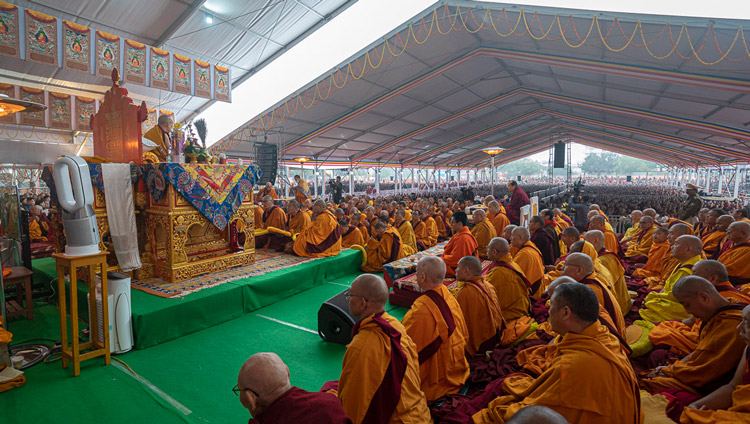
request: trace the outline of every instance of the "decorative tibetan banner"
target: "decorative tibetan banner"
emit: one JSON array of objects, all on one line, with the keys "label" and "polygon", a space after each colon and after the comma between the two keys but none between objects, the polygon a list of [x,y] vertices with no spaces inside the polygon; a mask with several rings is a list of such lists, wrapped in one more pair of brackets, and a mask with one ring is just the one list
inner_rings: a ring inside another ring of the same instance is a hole
[{"label": "decorative tibetan banner", "polygon": [[0,1],[0,54],[17,58],[20,58],[19,37],[19,26],[18,7],[12,4]]},{"label": "decorative tibetan banner", "polygon": [[153,47],[151,47],[151,62],[150,67],[151,71],[150,78],[151,76],[150,86],[156,88],[166,90],[170,90],[170,75],[169,52],[164,50]]},{"label": "decorative tibetan banner", "polygon": [[120,67],[120,37],[112,34],[96,30],[96,50],[95,73],[99,76],[110,77],[113,69]]},{"label": "decorative tibetan banner", "polygon": [[182,55],[174,54],[174,65],[173,88],[174,92],[191,95],[191,59]]},{"label": "decorative tibetan banner", "polygon": [[[0,83],[0,93],[12,98],[16,98],[15,91],[15,85]],[[9,123],[16,124],[16,114],[10,114],[0,118],[0,123]]]},{"label": "decorative tibetan banner", "polygon": [[157,125],[157,114],[156,109],[147,108],[147,112],[148,114],[146,120],[142,124],[142,133],[144,134],[153,127]]},{"label": "decorative tibetan banner", "polygon": [[50,124],[50,128],[65,129],[71,129],[71,96],[67,94],[63,94],[50,92],[49,97]]},{"label": "decorative tibetan banner", "polygon": [[91,45],[91,28],[71,22],[63,20],[63,38],[64,42],[63,57],[63,67],[67,69],[71,69],[89,73],[90,69]]},{"label": "decorative tibetan banner", "polygon": [[195,96],[207,98],[211,98],[210,63],[198,60],[194,60],[194,78]]},{"label": "decorative tibetan banner", "polygon": [[146,81],[146,45],[132,40],[125,39],[124,48],[125,67],[124,78],[125,82],[131,82],[142,85],[145,85]]},{"label": "decorative tibetan banner", "polygon": [[172,117],[173,120],[174,118],[174,112],[165,110],[159,110],[159,115],[166,115]]},{"label": "decorative tibetan banner", "polygon": [[214,98],[220,101],[231,102],[231,85],[229,77],[229,69],[216,65],[214,67],[214,81],[215,93]]},{"label": "decorative tibetan banner", "polygon": [[57,18],[38,12],[29,9],[25,9],[26,17],[26,60],[53,65],[58,65],[57,36]]},{"label": "decorative tibetan banner", "polygon": [[[40,111],[38,112],[20,112],[20,121],[21,125],[41,126],[45,126],[45,111]],[[20,99],[22,100],[45,104],[45,94],[43,90],[25,87],[20,87]]]},{"label": "decorative tibetan banner", "polygon": [[82,131],[91,131],[90,118],[95,112],[96,103],[95,99],[77,96],[75,104],[75,125],[77,130]]}]

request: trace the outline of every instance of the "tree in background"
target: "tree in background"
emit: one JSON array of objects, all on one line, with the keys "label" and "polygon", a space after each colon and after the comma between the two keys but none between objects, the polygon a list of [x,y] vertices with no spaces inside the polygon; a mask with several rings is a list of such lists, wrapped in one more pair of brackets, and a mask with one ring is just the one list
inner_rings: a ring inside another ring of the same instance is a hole
[{"label": "tree in background", "polygon": [[498,168],[499,172],[507,175],[512,178],[519,175],[524,176],[537,176],[546,170],[546,166],[529,159],[521,159],[499,166]]},{"label": "tree in background", "polygon": [[613,153],[589,153],[584,159],[580,166],[582,172],[589,174],[594,174],[598,175],[616,172],[616,168],[619,162],[620,155]]}]

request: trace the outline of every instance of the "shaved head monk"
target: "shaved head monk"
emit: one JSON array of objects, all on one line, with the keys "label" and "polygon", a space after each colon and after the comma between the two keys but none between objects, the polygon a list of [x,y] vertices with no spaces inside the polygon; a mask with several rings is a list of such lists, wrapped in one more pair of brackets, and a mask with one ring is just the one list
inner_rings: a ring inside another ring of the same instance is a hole
[{"label": "shaved head monk", "polygon": [[697,346],[691,354],[670,365],[662,365],[649,372],[641,382],[642,387],[652,393],[668,389],[677,389],[696,395],[726,383],[729,379],[727,374],[733,370],[743,353],[745,345],[735,329],[742,320],[741,311],[745,305],[731,303],[719,293],[711,282],[701,277],[691,275],[682,278],[675,283],[672,292],[674,296],[686,311],[702,321]]},{"label": "shaved head monk", "polygon": [[446,265],[447,270],[446,275],[450,277],[455,277],[455,269],[459,260],[465,256],[475,256],[479,246],[477,240],[468,228],[468,220],[467,215],[463,212],[458,211],[453,214],[451,220],[451,227],[453,235],[448,243],[447,243],[441,256]]},{"label": "shaved head monk", "polygon": [[[263,213],[261,217],[260,228],[267,229],[271,227],[282,230],[286,230],[287,222],[287,216],[283,209],[275,205],[273,199],[270,195],[263,196]],[[281,234],[269,233],[256,237],[256,247],[261,248],[267,247],[271,249],[278,250],[282,249],[287,242]]]},{"label": "shaved head monk", "polygon": [[460,283],[460,288],[455,295],[465,319],[468,331],[468,337],[465,349],[468,356],[479,354],[483,355],[488,351],[493,350],[500,342],[502,332],[504,328],[504,322],[497,296],[494,287],[485,281],[482,275],[482,262],[474,256],[466,256],[459,261],[456,271],[457,279]]},{"label": "shaved head monk", "polygon": [[402,258],[406,256],[404,252],[403,245],[399,232],[394,228],[388,226],[385,222],[381,221],[374,224],[374,233],[369,240],[366,247],[367,261],[365,265],[363,265],[361,269],[366,272],[382,272],[384,264],[389,263]]},{"label": "shaved head monk", "polygon": [[639,393],[636,378],[627,357],[622,353],[619,340],[605,327],[599,323],[599,310],[596,293],[590,288],[580,283],[561,283],[555,288],[549,312],[549,321],[554,331],[562,336],[557,344],[557,350],[548,368],[537,378],[524,375],[512,375],[502,382],[503,395],[490,402],[488,406],[473,416],[474,423],[503,423],[524,407],[532,405],[544,405],[560,413],[567,421],[577,423],[642,423]]},{"label": "shaved head monk", "polygon": [[237,385],[234,389],[244,407],[248,409],[253,417],[250,421],[251,424],[271,423],[276,424],[294,424],[302,422],[320,422],[342,424],[351,423],[335,396],[329,393],[319,392],[310,392],[291,386],[289,369],[277,354],[268,352],[255,354],[245,361],[240,370]]},{"label": "shaved head monk", "polygon": [[646,215],[644,210],[644,214],[639,221],[639,233],[628,243],[628,247],[625,253],[626,259],[634,263],[645,263],[647,260],[646,254],[647,255],[653,242],[654,220],[651,216]]},{"label": "shaved head monk", "polygon": [[507,424],[568,424],[568,421],[561,415],[552,409],[548,407],[540,405],[534,405],[523,408],[516,413],[507,421]]},{"label": "shaved head monk", "polygon": [[727,236],[732,245],[718,256],[718,260],[726,266],[729,276],[729,280],[733,285],[737,286],[750,283],[750,223],[743,221],[732,222],[728,227]]},{"label": "shaved head monk", "polygon": [[625,270],[616,254],[608,250],[605,246],[605,237],[604,233],[598,230],[593,230],[586,233],[584,239],[593,245],[598,255],[597,260],[602,266],[608,270],[612,278],[612,289],[623,314],[627,314],[632,307],[632,303],[625,279]]},{"label": "shaved head monk", "polygon": [[504,230],[506,226],[510,224],[504,209],[496,200],[493,200],[488,203],[488,210],[489,212],[488,217],[490,217],[493,225],[496,231],[496,236],[502,236]]},{"label": "shaved head monk", "polygon": [[512,236],[512,231],[518,226],[511,224],[509,224],[504,228],[502,236],[505,239],[510,243]]},{"label": "shaved head monk", "polygon": [[653,238],[653,243],[647,256],[648,258],[646,263],[643,267],[636,269],[632,272],[632,276],[639,278],[654,277],[660,275],[665,259],[670,256],[670,247],[668,240],[669,230],[664,227],[658,227],[654,229]]},{"label": "shaved head monk", "polygon": [[325,201],[321,200],[316,200],[312,209],[314,220],[309,227],[300,232],[294,243],[294,253],[299,256],[304,257],[322,257],[335,256],[339,254],[341,250],[341,229],[333,214],[327,209]]},{"label": "shaved head monk", "polygon": [[402,320],[408,334],[415,342],[419,356],[421,386],[428,401],[431,402],[445,395],[457,393],[463,386],[469,374],[469,366],[464,353],[468,335],[466,323],[460,307],[456,299],[443,283],[445,276],[445,264],[438,256],[425,256],[417,263],[417,283],[425,292],[422,296],[418,297]]},{"label": "shaved head monk", "polygon": [[477,252],[480,258],[485,259],[487,258],[487,252],[486,247],[491,239],[497,236],[495,228],[487,217],[485,211],[480,209],[475,211],[472,217],[474,226],[470,231],[478,243]]},{"label": "shaved head monk", "polygon": [[609,251],[618,254],[621,250],[619,242],[615,233],[607,228],[606,223],[607,223],[603,216],[599,215],[595,215],[590,219],[589,224],[589,229],[601,231],[604,237],[604,247]]},{"label": "shaved head monk", "polygon": [[[354,336],[344,356],[338,390],[338,395],[344,410],[354,423],[389,422],[402,422],[431,423],[430,414],[424,394],[420,388],[419,367],[417,348],[401,323],[384,311],[388,295],[388,287],[380,276],[364,273],[354,280],[348,295],[350,314],[358,319],[353,331]],[[303,419],[297,422],[317,422]]]},{"label": "shaved head monk", "polygon": [[492,263],[485,273],[485,281],[495,288],[502,315],[506,321],[510,322],[530,315],[529,283],[520,267],[516,264],[509,252],[510,246],[504,238],[496,237],[491,240],[487,246],[488,258]]},{"label": "shaved head monk", "polygon": [[394,220],[393,227],[400,233],[405,256],[410,256],[418,251],[415,233],[411,224],[406,218],[406,212],[402,209],[396,209],[394,213]]},{"label": "shaved head monk", "polygon": [[517,249],[514,255],[514,260],[521,269],[528,280],[531,284],[530,291],[531,295],[538,298],[542,295],[545,289],[542,283],[545,268],[542,254],[535,244],[530,241],[530,235],[529,230],[524,227],[517,227],[512,230],[510,243]]},{"label": "shaved head monk", "polygon": [[693,235],[691,229],[685,224],[678,224],[670,225],[668,232],[667,241],[669,245],[668,253],[666,253],[661,265],[661,270],[658,275],[645,277],[644,281],[649,289],[658,291],[662,290],[666,281],[669,277],[673,269],[679,264],[679,260],[678,260],[672,256],[672,246],[676,240],[678,238],[683,235]]},{"label": "shaved head monk", "polygon": [[637,234],[638,230],[639,230],[638,226],[639,221],[643,214],[641,210],[634,210],[630,212],[630,217],[632,226],[625,231],[622,238],[622,242],[625,243],[631,239],[633,235]]},{"label": "shaved head monk", "polygon": [[672,271],[661,292],[649,292],[643,303],[643,308],[638,312],[645,321],[658,322],[675,319],[687,319],[689,315],[672,294],[672,290],[676,282],[681,278],[692,274],[692,268],[694,264],[701,260],[702,247],[702,243],[700,239],[694,236],[683,235],[677,238],[672,247],[672,256],[680,262]]},{"label": "shaved head monk", "polygon": [[709,394],[691,403],[682,413],[680,422],[691,423],[731,423],[750,422],[750,411],[747,407],[750,394],[750,370],[748,364],[750,345],[750,306],[746,306],[742,312],[742,321],[737,327],[740,336],[748,347],[746,347],[730,381]]}]

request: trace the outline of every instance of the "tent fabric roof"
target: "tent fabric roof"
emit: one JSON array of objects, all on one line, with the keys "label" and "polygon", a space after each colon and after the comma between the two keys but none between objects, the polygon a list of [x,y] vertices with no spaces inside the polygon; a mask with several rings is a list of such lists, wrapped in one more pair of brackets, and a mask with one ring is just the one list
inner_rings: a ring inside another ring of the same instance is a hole
[{"label": "tent fabric roof", "polygon": [[[232,85],[236,85],[260,69],[284,51],[354,3],[354,0],[273,0],[251,1],[217,0],[140,0],[116,1],[84,0],[47,0],[42,3],[26,0],[12,1],[19,6],[51,15],[188,57],[227,67],[231,70]],[[111,79],[55,67],[7,58],[3,58],[0,80],[9,84],[28,85],[64,93],[100,98],[111,85]],[[177,121],[185,121],[213,102],[205,99],[133,84],[126,84],[131,96],[138,103],[144,99],[149,107],[175,112]],[[213,25],[205,22],[206,13],[213,15]]]},{"label": "tent fabric roof", "polygon": [[486,164],[490,159],[480,149],[497,145],[507,150],[496,157],[496,165],[549,149],[556,141],[570,141],[675,166],[702,166],[750,162],[750,47],[750,21],[706,19],[544,8],[447,0],[415,17],[358,54],[220,140],[212,148],[214,152],[226,152],[228,156],[253,158],[255,142],[279,142],[283,159],[305,156],[321,161],[389,163],[410,166],[474,167]]}]

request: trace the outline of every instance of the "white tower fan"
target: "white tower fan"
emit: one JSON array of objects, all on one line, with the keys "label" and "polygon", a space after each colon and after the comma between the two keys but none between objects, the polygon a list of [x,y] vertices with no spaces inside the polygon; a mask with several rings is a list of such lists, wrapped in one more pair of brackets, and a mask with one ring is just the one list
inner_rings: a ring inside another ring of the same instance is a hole
[{"label": "white tower fan", "polygon": [[88,164],[82,158],[72,155],[64,155],[55,161],[53,171],[58,199],[63,210],[61,212],[66,239],[65,254],[71,256],[84,256],[99,253],[99,244],[100,238],[95,214],[92,207],[94,197]]}]

